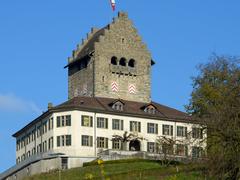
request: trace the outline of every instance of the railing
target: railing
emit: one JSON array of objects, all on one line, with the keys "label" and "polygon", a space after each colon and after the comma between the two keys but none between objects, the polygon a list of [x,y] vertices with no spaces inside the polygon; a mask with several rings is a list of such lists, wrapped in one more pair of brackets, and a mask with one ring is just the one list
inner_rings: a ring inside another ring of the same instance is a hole
[{"label": "railing", "polygon": [[[106,150],[98,154],[98,157],[104,160],[108,160],[127,159],[132,159],[136,158],[141,159],[160,160],[168,159],[169,160],[184,162],[189,162],[196,159],[191,158],[193,157],[174,155],[166,155],[162,153],[161,154],[157,153],[152,153],[144,151],[131,151],[113,150]],[[201,158],[200,158],[197,160],[201,160]]]},{"label": "railing", "polygon": [[21,162],[12,167],[0,174],[0,179],[3,179],[13,174],[21,169],[22,169],[29,165],[33,163],[44,159],[48,159],[60,157],[64,156],[64,154],[62,153],[56,153],[52,154],[46,153],[42,153],[44,154],[40,154],[32,156]]}]

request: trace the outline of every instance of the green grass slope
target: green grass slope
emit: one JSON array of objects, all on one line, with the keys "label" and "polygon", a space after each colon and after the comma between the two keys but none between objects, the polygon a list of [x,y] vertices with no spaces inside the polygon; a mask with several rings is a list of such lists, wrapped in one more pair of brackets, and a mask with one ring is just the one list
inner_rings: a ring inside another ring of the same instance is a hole
[{"label": "green grass slope", "polygon": [[201,180],[205,179],[201,172],[200,168],[196,165],[190,164],[192,165],[184,165],[182,164],[165,166],[160,162],[156,161],[142,160],[122,160],[118,161],[99,162],[101,164],[95,163],[87,163],[85,167],[77,168],[72,169],[63,171],[56,171],[48,173],[36,175],[31,177],[26,178],[25,180],[75,180],[88,179],[94,179],[115,180],[140,180],[138,179],[147,180],[165,179],[168,180]]}]

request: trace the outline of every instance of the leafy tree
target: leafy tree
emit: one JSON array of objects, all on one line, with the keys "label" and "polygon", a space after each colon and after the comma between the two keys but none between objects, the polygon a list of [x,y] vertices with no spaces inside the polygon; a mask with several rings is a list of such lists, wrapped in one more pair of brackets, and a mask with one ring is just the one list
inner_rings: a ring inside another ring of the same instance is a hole
[{"label": "leafy tree", "polygon": [[198,118],[207,126],[207,153],[208,159],[207,166],[210,174],[213,175],[219,179],[240,179],[240,66],[239,59],[235,57],[230,57],[213,55],[210,59],[209,63],[200,65],[198,69],[200,72],[198,76],[193,78],[193,91],[191,95],[191,99],[189,105],[187,106],[187,110],[193,117]]}]

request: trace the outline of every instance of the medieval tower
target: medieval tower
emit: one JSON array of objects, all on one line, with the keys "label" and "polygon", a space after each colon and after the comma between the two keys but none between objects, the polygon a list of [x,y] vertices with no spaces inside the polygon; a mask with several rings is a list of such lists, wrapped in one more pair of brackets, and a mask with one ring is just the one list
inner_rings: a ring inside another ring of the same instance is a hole
[{"label": "medieval tower", "polygon": [[132,23],[128,18],[127,14],[120,12],[117,17],[112,23],[101,29],[92,28],[91,32],[87,36],[86,40],[82,40],[82,44],[78,46],[76,50],[73,51],[73,55],[69,58],[67,67],[68,69],[68,94],[69,100],[77,96],[104,97],[149,103],[151,100],[151,67],[154,63],[151,58],[151,55],[146,46],[142,41]]}]

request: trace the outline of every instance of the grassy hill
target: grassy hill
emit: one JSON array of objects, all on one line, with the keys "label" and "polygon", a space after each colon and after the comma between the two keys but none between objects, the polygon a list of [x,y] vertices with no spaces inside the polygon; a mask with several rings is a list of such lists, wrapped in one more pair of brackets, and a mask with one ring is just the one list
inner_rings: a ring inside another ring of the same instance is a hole
[{"label": "grassy hill", "polygon": [[112,161],[87,163],[84,167],[78,168],[62,171],[56,171],[48,173],[37,175],[29,177],[24,180],[70,180],[93,179],[118,180],[140,180],[138,179],[147,180],[165,179],[168,180],[202,180],[206,178],[201,174],[201,170],[198,165],[190,164],[186,165],[182,164],[172,164],[167,166],[162,164],[163,163],[159,161],[143,160],[133,160],[126,160]]}]

